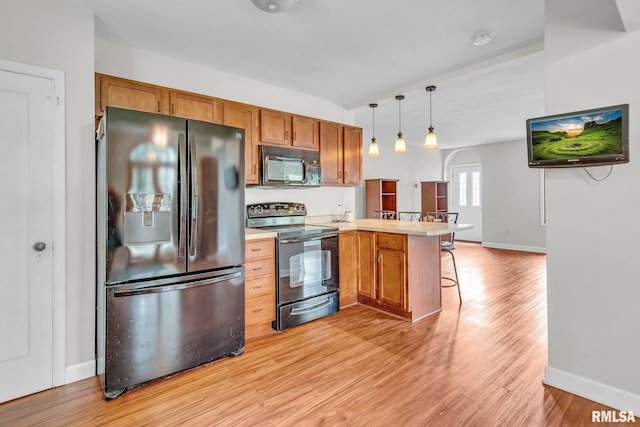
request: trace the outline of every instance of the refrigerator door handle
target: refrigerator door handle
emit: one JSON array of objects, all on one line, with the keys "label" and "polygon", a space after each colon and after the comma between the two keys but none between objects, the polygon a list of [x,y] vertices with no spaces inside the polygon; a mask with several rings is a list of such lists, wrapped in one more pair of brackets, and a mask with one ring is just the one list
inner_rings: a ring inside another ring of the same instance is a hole
[{"label": "refrigerator door handle", "polygon": [[242,276],[242,272],[234,272],[236,273],[227,274],[217,277],[209,279],[185,283],[170,285],[153,286],[139,289],[114,292],[113,297],[127,297],[139,295],[152,294],[182,290],[196,287],[209,285],[234,279]]},{"label": "refrigerator door handle", "polygon": [[185,134],[181,133],[180,132],[178,140],[178,152],[179,174],[179,200],[180,206],[178,246],[178,259],[184,259],[186,252],[186,239],[187,233],[186,228],[187,220],[186,216],[188,211],[187,200],[188,195],[187,191],[188,187],[187,162],[186,149]]},{"label": "refrigerator door handle", "polygon": [[198,203],[199,185],[198,181],[195,146],[195,135],[189,135],[189,157],[191,181],[191,224],[189,248],[190,246],[189,255],[192,257],[196,255],[197,226],[198,208]]}]

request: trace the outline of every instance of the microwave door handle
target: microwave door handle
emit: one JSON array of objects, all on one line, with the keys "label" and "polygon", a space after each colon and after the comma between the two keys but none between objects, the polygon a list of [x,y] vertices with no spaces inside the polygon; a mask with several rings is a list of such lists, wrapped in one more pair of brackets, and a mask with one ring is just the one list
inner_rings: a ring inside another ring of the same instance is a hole
[{"label": "microwave door handle", "polygon": [[188,209],[187,200],[188,194],[187,190],[188,186],[187,161],[185,135],[180,132],[178,142],[178,153],[179,175],[179,201],[180,205],[179,222],[178,251],[178,255],[179,259],[184,259],[186,250],[186,239],[187,235],[186,229],[187,219],[186,217]]},{"label": "microwave door handle", "polygon": [[195,147],[195,135],[189,135],[189,157],[191,181],[191,224],[189,248],[190,246],[189,254],[191,257],[195,256],[196,251],[197,229],[198,203],[199,184],[198,181],[196,156]]}]

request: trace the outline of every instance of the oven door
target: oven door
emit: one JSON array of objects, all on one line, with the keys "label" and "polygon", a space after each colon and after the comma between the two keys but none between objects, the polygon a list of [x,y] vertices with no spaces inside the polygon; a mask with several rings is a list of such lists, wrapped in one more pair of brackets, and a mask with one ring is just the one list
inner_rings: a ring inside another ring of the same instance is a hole
[{"label": "oven door", "polygon": [[279,239],[278,246],[278,287],[277,304],[281,305],[309,298],[338,290],[339,284],[338,255],[338,238],[337,233],[322,237],[314,237],[283,239]]}]

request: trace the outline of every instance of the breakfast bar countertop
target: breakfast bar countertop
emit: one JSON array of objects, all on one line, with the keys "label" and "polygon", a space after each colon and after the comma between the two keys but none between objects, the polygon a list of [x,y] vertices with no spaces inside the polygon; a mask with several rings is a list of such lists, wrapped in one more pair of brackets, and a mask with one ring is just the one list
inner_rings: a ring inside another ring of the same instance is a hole
[{"label": "breakfast bar countertop", "polygon": [[369,219],[359,219],[352,222],[344,222],[318,223],[318,225],[331,225],[339,228],[340,231],[362,230],[365,231],[376,231],[401,234],[414,235],[437,236],[471,229],[474,227],[470,224],[454,224],[431,222],[403,221],[395,220]]}]

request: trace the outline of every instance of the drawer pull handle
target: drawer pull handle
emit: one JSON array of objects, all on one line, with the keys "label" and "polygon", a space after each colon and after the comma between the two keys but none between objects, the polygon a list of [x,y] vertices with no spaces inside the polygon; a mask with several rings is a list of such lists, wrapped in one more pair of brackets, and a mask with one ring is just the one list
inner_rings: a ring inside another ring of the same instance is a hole
[{"label": "drawer pull handle", "polygon": [[257,252],[261,251],[261,248],[255,248],[250,250],[253,252]]},{"label": "drawer pull handle", "polygon": [[257,268],[253,268],[252,271],[260,271],[264,268],[263,267],[259,267]]},{"label": "drawer pull handle", "polygon": [[253,286],[252,289],[257,290],[257,289],[261,289],[263,286],[261,285],[259,286]]},{"label": "drawer pull handle", "polygon": [[386,243],[389,244],[395,244],[396,242],[395,241],[391,241],[387,240]]},{"label": "drawer pull handle", "polygon": [[262,309],[257,309],[252,311],[254,312],[252,313],[256,314],[261,312],[262,311],[264,310]]}]

